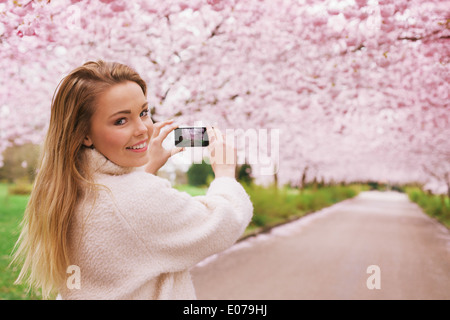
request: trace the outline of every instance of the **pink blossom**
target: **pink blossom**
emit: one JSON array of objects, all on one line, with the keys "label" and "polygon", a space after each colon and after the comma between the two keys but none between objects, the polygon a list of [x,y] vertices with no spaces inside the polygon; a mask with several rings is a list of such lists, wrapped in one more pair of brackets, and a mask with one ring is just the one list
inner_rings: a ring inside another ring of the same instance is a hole
[{"label": "pink blossom", "polygon": [[336,15],[340,14],[341,11],[339,9],[331,8],[327,8],[327,11],[329,15]]},{"label": "pink blossom", "polygon": [[384,5],[380,6],[380,13],[383,18],[393,17],[395,10],[395,6],[392,4],[386,4],[388,5]]},{"label": "pink blossom", "polygon": [[116,1],[112,2],[110,6],[112,11],[117,13],[126,10],[126,6],[127,7],[125,2],[121,2]]},{"label": "pink blossom", "polygon": [[13,143],[42,142],[49,119],[51,97],[61,78],[74,68],[89,59],[117,60],[134,66],[149,84],[148,98],[155,107],[154,117],[159,120],[179,114],[179,120],[191,123],[199,119],[214,119],[225,128],[277,128],[285,131],[280,136],[280,147],[279,162],[279,182],[298,183],[304,167],[312,168],[309,179],[322,176],[327,180],[389,179],[399,181],[427,181],[432,178],[419,168],[431,164],[438,170],[448,163],[441,158],[450,151],[447,142],[449,136],[448,95],[448,55],[445,1],[393,0],[366,1],[357,0],[354,5],[344,3],[331,7],[318,0],[298,1],[270,0],[206,0],[140,1],[135,2],[58,0],[49,2],[39,1],[14,3],[2,1],[0,58],[0,67],[5,77],[0,79],[0,153]]},{"label": "pink blossom", "polygon": [[316,16],[318,17],[314,17],[312,21],[312,24],[317,27],[320,27],[327,24],[328,22],[328,20],[326,16]]},{"label": "pink blossom", "polygon": [[207,0],[207,3],[216,11],[220,11],[224,9],[226,4],[224,0]]},{"label": "pink blossom", "polygon": [[366,6],[367,2],[367,0],[355,0],[355,2],[359,8]]}]

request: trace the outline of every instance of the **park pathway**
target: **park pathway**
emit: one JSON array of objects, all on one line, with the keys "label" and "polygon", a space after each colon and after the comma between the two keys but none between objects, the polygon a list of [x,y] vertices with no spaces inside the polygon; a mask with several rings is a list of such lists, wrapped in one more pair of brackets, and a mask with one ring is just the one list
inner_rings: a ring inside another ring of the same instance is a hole
[{"label": "park pathway", "polygon": [[450,230],[424,214],[417,205],[409,201],[406,195],[399,192],[363,192],[358,196],[276,228],[271,231],[239,242],[228,250],[207,259],[191,270],[198,299],[286,299],[290,300],[305,299],[450,299]]}]

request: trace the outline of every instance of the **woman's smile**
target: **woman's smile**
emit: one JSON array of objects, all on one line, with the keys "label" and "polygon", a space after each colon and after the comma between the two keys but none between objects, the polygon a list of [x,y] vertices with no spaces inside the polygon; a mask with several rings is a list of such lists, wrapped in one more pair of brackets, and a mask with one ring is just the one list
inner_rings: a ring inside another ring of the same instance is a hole
[{"label": "woman's smile", "polygon": [[132,146],[125,148],[128,150],[134,152],[144,152],[148,150],[148,144],[147,140],[144,140]]}]

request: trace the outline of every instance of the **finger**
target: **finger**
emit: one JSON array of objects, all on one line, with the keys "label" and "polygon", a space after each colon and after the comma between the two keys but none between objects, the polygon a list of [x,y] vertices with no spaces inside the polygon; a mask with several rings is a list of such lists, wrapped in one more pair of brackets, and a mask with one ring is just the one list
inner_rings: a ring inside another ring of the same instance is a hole
[{"label": "finger", "polygon": [[215,137],[215,133],[213,128],[209,125],[206,126],[207,130],[208,136],[211,138]]},{"label": "finger", "polygon": [[210,146],[216,139],[216,135],[214,129],[209,125],[206,126],[207,130],[208,138]]},{"label": "finger", "polygon": [[224,137],[222,133],[219,129],[214,127],[213,130],[214,128],[216,138],[218,142],[222,143],[224,139],[222,138]]},{"label": "finger", "polygon": [[171,119],[167,120],[155,123],[154,125],[154,129],[152,135],[154,137],[158,137],[162,128],[167,125],[173,123],[174,119]]},{"label": "finger", "polygon": [[172,156],[185,150],[185,148],[183,147],[175,147],[171,149],[171,151],[170,155]]},{"label": "finger", "polygon": [[174,124],[170,126],[169,127],[167,123],[166,126],[166,127],[161,129],[159,135],[153,138],[154,143],[158,144],[162,144],[163,142],[174,129],[178,128],[178,124]]}]

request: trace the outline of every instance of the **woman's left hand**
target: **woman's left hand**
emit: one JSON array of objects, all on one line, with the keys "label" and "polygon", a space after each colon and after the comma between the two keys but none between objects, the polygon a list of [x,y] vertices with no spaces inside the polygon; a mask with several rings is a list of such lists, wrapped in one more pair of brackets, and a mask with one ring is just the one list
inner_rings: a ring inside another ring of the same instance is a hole
[{"label": "woman's left hand", "polygon": [[165,149],[162,145],[163,142],[167,137],[178,125],[173,123],[174,121],[173,119],[160,122],[154,124],[152,136],[150,140],[149,150],[148,150],[150,158],[145,168],[145,171],[152,174],[156,174],[159,169],[165,164],[170,157],[184,150],[184,148],[176,147],[170,150]]}]

